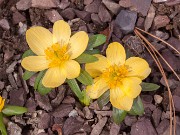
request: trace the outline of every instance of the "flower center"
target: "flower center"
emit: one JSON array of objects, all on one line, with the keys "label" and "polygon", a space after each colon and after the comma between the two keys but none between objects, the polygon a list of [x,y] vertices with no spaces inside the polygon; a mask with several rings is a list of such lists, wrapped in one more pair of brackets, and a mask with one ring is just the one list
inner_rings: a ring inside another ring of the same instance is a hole
[{"label": "flower center", "polygon": [[54,67],[59,66],[66,61],[69,60],[70,57],[68,53],[67,52],[68,48],[67,45],[65,45],[61,46],[60,44],[56,43],[57,44],[53,44],[50,48],[49,46],[45,51],[46,56],[47,60],[48,60],[50,61],[49,66],[50,67]]},{"label": "flower center", "polygon": [[129,71],[128,67],[124,65],[119,66],[117,65],[112,65],[103,72],[102,77],[104,78],[108,85],[111,89],[116,87],[122,84],[122,79],[126,77],[126,76]]}]

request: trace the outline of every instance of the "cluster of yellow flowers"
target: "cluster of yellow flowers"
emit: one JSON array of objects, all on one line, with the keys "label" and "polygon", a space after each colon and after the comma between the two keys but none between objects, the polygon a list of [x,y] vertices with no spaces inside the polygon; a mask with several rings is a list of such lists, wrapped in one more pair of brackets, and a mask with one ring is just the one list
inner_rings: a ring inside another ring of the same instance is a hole
[{"label": "cluster of yellow flowers", "polygon": [[[27,42],[31,50],[38,56],[30,56],[23,59],[21,65],[26,69],[30,71],[41,71],[47,69],[44,78],[43,76],[42,84],[46,87],[52,88],[57,87],[65,82],[66,78],[71,79],[78,77],[80,73],[80,64],[74,60],[84,52],[87,47],[88,41],[89,39],[87,33],[81,31],[71,36],[71,30],[69,24],[61,20],[54,23],[53,30],[52,34],[49,30],[42,27],[33,27],[26,31],[26,36]],[[97,62],[85,64],[86,71],[94,78],[94,82],[92,86],[87,86],[87,92],[91,99],[95,99],[99,98],[102,94],[108,90],[110,90],[110,101],[114,107],[124,110],[130,110],[133,103],[133,99],[139,95],[141,91],[141,87],[140,85],[143,79],[144,79],[150,74],[151,70],[148,64],[144,59],[137,57],[133,57],[126,59],[126,55],[124,47],[120,43],[114,42],[107,47],[106,53],[106,57],[102,55],[98,54],[94,55],[99,59]]]}]

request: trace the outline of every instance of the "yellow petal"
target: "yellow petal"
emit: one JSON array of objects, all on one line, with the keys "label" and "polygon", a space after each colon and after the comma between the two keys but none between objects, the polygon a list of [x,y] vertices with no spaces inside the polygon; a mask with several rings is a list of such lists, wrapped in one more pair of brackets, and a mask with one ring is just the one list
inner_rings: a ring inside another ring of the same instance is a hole
[{"label": "yellow petal", "polygon": [[72,59],[76,58],[84,52],[87,47],[88,42],[89,38],[86,32],[81,31],[79,32],[78,32],[71,37],[69,43],[69,48],[70,46],[69,52],[71,56],[69,57]]},{"label": "yellow petal", "polygon": [[49,62],[46,58],[45,56],[28,56],[30,57],[26,57],[22,60],[21,64],[23,67],[24,68],[29,71],[41,71],[48,68]]},{"label": "yellow petal", "polygon": [[140,78],[134,77],[129,77],[124,79],[123,79],[122,83],[123,83],[120,88],[121,88],[121,89],[128,97],[132,98],[136,98],[140,93],[142,88],[141,89],[140,83],[142,82]]},{"label": "yellow petal", "polygon": [[71,34],[71,30],[69,24],[62,20],[58,20],[60,21],[55,22],[53,26],[53,43],[57,43],[57,42],[63,45],[66,44],[68,44]]},{"label": "yellow petal", "polygon": [[46,87],[50,88],[54,88],[59,86],[63,83],[64,83],[66,78],[66,74],[64,69],[59,67],[55,67],[53,68],[49,68],[45,74],[44,78],[43,76],[42,84]]},{"label": "yellow petal", "polygon": [[95,54],[97,55],[93,55],[96,56],[98,59],[98,61],[91,63],[89,63],[85,64],[85,70],[94,78],[101,75],[103,71],[104,70],[109,67],[110,64],[109,63],[106,57],[102,55],[98,54]]},{"label": "yellow petal", "polygon": [[53,38],[52,33],[48,30],[42,27],[38,27],[40,26],[36,27],[33,27],[28,30],[27,29],[26,35],[26,39],[29,46],[34,53],[38,55],[45,55],[44,50],[48,47],[50,47],[53,43]]},{"label": "yellow petal", "polygon": [[128,74],[128,76],[133,76],[138,77],[143,80],[144,79],[150,74],[151,70],[148,63],[143,59],[138,57],[132,57],[128,59],[127,59],[125,63],[125,65],[127,65],[129,67],[130,71]]},{"label": "yellow petal", "polygon": [[5,103],[5,98],[4,100],[1,96],[0,99],[1,97],[0,102],[0,112],[1,112],[3,108]]},{"label": "yellow petal", "polygon": [[110,91],[110,101],[112,105],[113,106],[118,109],[129,111],[131,108],[133,103],[133,99],[128,97],[129,96],[126,96],[124,92],[119,88],[117,87],[118,88],[112,89]]},{"label": "yellow petal", "polygon": [[87,94],[91,97],[89,98],[95,99],[99,98],[102,94],[108,90],[108,85],[107,84],[102,78],[98,77],[99,78],[95,78],[94,81],[93,85],[87,86],[87,90],[86,88]]},{"label": "yellow petal", "polygon": [[119,43],[118,42],[114,42],[110,44],[109,45],[106,51],[106,55],[109,60],[113,66],[113,64],[119,65],[119,64],[121,65],[125,63],[126,57],[125,50],[123,46]]},{"label": "yellow petal", "polygon": [[79,76],[80,72],[80,67],[79,63],[73,60],[70,60],[65,63],[65,67],[67,75],[68,80],[69,79],[73,79]]}]

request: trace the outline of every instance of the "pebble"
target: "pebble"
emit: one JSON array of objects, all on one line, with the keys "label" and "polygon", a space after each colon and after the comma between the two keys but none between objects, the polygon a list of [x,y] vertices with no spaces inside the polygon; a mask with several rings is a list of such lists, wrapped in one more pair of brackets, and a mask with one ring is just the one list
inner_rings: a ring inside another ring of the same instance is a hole
[{"label": "pebble", "polygon": [[93,114],[91,110],[90,110],[87,106],[83,108],[83,112],[85,116],[86,119],[92,119],[93,118]]},{"label": "pebble", "polygon": [[115,22],[120,28],[124,34],[127,34],[133,32],[137,18],[137,13],[133,11],[123,10],[121,10],[119,14],[117,16],[115,20]]},{"label": "pebble", "polygon": [[75,16],[74,9],[72,8],[68,8],[64,10],[61,12],[62,17],[66,19],[71,20],[75,18]]},{"label": "pebble", "polygon": [[158,3],[167,2],[169,0],[153,0],[154,3]]},{"label": "pebble", "polygon": [[160,104],[161,103],[163,99],[162,96],[158,95],[154,95],[154,99],[156,104]]},{"label": "pebble", "polygon": [[[170,89],[174,89],[178,86],[179,82],[179,81],[174,80],[176,79],[167,79]],[[160,83],[166,87],[167,87],[167,86],[163,78],[163,76],[160,81]]]},{"label": "pebble", "polygon": [[92,0],[84,0],[84,5],[88,5],[92,3],[94,1]]},{"label": "pebble", "polygon": [[88,22],[91,20],[91,14],[89,12],[77,10],[74,10],[76,15],[77,15],[78,18],[80,18],[85,21]]},{"label": "pebble", "polygon": [[16,124],[12,122],[8,122],[7,131],[8,131],[8,135],[22,135],[22,129]]},{"label": "pebble", "polygon": [[40,116],[38,124],[37,128],[38,127],[40,129],[45,129],[49,128],[51,120],[51,118],[50,114],[46,113],[43,112]]},{"label": "pebble", "polygon": [[31,7],[33,7],[43,9],[48,9],[55,8],[60,4],[59,1],[60,0],[40,0],[42,1],[38,0],[32,0]]},{"label": "pebble", "polygon": [[53,23],[59,20],[63,20],[62,16],[55,10],[48,10],[50,11],[46,11],[45,14],[45,15],[48,19],[50,21]]},{"label": "pebble", "polygon": [[4,88],[5,84],[4,82],[0,81],[0,90],[2,90]]},{"label": "pebble", "polygon": [[102,2],[113,14],[117,14],[118,13],[120,9],[120,5],[111,0],[102,0]]},{"label": "pebble", "polygon": [[101,25],[102,23],[102,22],[99,17],[98,14],[92,13],[91,16],[91,20],[92,20],[94,24]]},{"label": "pebble", "polygon": [[92,13],[98,13],[100,4],[101,4],[101,0],[94,0],[90,5],[89,3],[86,7],[85,5],[85,11]]},{"label": "pebble", "polygon": [[131,0],[120,0],[119,3],[120,6],[126,8],[130,7],[132,4],[131,5]]},{"label": "pebble", "polygon": [[112,18],[111,15],[105,7],[104,5],[100,5],[98,15],[101,21],[105,23],[106,22],[110,22]]},{"label": "pebble", "polygon": [[169,25],[170,19],[167,17],[169,16],[163,15],[158,15],[154,18],[154,23],[153,21],[154,24],[154,28],[156,29],[160,29],[158,28],[165,27],[168,23]]},{"label": "pebble", "polygon": [[165,119],[161,121],[161,122],[156,129],[159,135],[163,134],[166,129],[168,128],[170,123],[169,120]]},{"label": "pebble", "polygon": [[135,122],[136,124],[137,120],[136,116],[132,116],[128,115],[125,117],[124,123],[128,126],[132,126]]},{"label": "pebble", "polygon": [[1,19],[0,22],[0,27],[4,29],[5,30],[9,30],[10,28],[10,27],[9,23],[7,19]]},{"label": "pebble", "polygon": [[162,110],[158,108],[156,108],[153,112],[152,116],[155,127],[157,127],[159,124],[161,118],[162,112]]},{"label": "pebble", "polygon": [[119,131],[121,126],[114,123],[113,123],[110,128],[110,135],[118,135]]},{"label": "pebble", "polygon": [[74,117],[78,116],[78,112],[74,109],[68,114],[68,117]]},{"label": "pebble", "polygon": [[69,0],[61,0],[61,2],[58,6],[59,8],[64,10],[65,9],[70,5],[70,4]]},{"label": "pebble", "polygon": [[173,97],[175,109],[177,112],[180,112],[180,103],[179,105],[180,101],[180,97],[175,95]]},{"label": "pebble", "polygon": [[[174,37],[170,37],[167,42],[170,44],[179,51],[180,51],[180,40],[178,40],[178,39]],[[172,50],[169,46],[168,48]],[[175,52],[175,51],[174,50],[174,52]],[[177,53],[177,52],[176,51],[176,53]]]},{"label": "pebble", "polygon": [[19,10],[26,10],[30,8],[31,6],[31,0],[21,0],[16,3],[16,8]]},{"label": "pebble", "polygon": [[8,74],[13,72],[16,65],[17,65],[17,61],[15,61],[11,63],[6,70],[6,74],[7,72]]},{"label": "pebble", "polygon": [[27,24],[20,22],[19,23],[19,28],[18,33],[21,35],[25,35],[25,33],[27,29]]},{"label": "pebble", "polygon": [[155,12],[156,10],[154,6],[152,4],[149,9],[148,13],[145,20],[144,25],[145,31],[148,31],[151,26],[153,22],[153,20],[155,16]]},{"label": "pebble", "polygon": [[26,19],[20,12],[16,11],[17,12],[13,13],[13,18],[12,16],[13,22],[13,24],[19,24],[17,23],[26,21]]}]

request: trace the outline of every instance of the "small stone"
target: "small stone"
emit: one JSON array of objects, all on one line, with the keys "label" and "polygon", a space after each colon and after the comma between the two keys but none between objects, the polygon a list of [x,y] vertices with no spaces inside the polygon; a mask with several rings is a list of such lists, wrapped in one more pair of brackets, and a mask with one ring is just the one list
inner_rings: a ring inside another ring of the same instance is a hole
[{"label": "small stone", "polygon": [[86,6],[85,7],[85,11],[92,13],[98,13],[100,4],[101,4],[101,0],[94,0],[92,3]]},{"label": "small stone", "polygon": [[0,81],[0,90],[2,90],[4,88],[5,84],[4,82]]},{"label": "small stone", "polygon": [[[178,38],[170,37],[167,42],[170,44],[179,51],[180,51],[180,40],[176,39]],[[171,47],[168,46],[168,48],[172,50]],[[176,51],[175,53],[177,53]]]},{"label": "small stone", "polygon": [[132,125],[130,134],[133,135],[157,135],[156,131],[153,126],[150,120],[146,118],[142,117],[144,118],[139,119],[136,123]]},{"label": "small stone", "polygon": [[61,0],[61,2],[59,6],[59,8],[64,10],[65,9],[70,5],[70,4],[69,0]]},{"label": "small stone", "polygon": [[51,11],[46,11],[45,14],[49,21],[51,21],[53,23],[59,20],[63,20],[63,19],[59,13],[55,10],[49,10]]},{"label": "small stone", "polygon": [[74,10],[78,18],[80,18],[85,21],[89,22],[91,19],[91,14],[89,12],[77,10]]},{"label": "small stone", "polygon": [[155,16],[155,12],[156,10],[154,6],[152,4],[149,9],[148,13],[145,20],[144,25],[145,31],[148,31],[151,26],[153,22],[153,20]]},{"label": "small stone", "polygon": [[175,95],[173,97],[175,109],[177,112],[180,112],[180,103],[179,105],[180,101],[180,97]]},{"label": "small stone", "polygon": [[102,0],[102,2],[113,14],[117,14],[118,13],[120,9],[120,5],[116,3],[111,0]]},{"label": "small stone", "polygon": [[70,96],[66,96],[62,102],[62,103],[67,104],[75,104],[75,99],[74,98]]},{"label": "small stone", "polygon": [[100,115],[104,117],[105,116],[112,116],[112,111],[99,111],[95,110],[94,112],[98,115]]},{"label": "small stone", "polygon": [[84,121],[81,119],[76,118],[78,117],[69,117],[71,118],[67,118],[63,126],[64,135],[71,135],[77,132],[77,130],[78,132],[81,127],[82,129],[83,123]]},{"label": "small stone", "polygon": [[87,32],[88,31],[86,25],[81,26],[79,27],[79,31],[83,31]]},{"label": "small stone", "polygon": [[17,23],[22,22],[26,21],[26,19],[22,14],[17,11],[14,13],[13,14],[13,24],[19,24]]},{"label": "small stone", "polygon": [[159,95],[154,95],[154,97],[155,103],[160,104],[162,102],[163,98]]},{"label": "small stone", "polygon": [[47,95],[43,96],[41,95],[37,92],[35,92],[35,98],[37,102],[37,103],[39,106],[40,107],[45,110],[48,111],[52,111],[52,107],[50,103],[49,99]]},{"label": "small stone", "polygon": [[71,20],[75,18],[75,16],[74,9],[72,8],[68,8],[64,10],[61,12],[62,17],[66,19]]},{"label": "small stone", "polygon": [[159,135],[164,133],[164,131],[168,128],[170,123],[169,120],[165,119],[161,121],[161,122],[156,129]]},{"label": "small stone", "polygon": [[70,117],[77,117],[78,116],[78,112],[74,109],[67,115]]},{"label": "small stone", "polygon": [[30,97],[27,101],[25,105],[28,109],[28,112],[34,112],[36,109],[37,105],[34,98]]},{"label": "small stone", "polygon": [[123,34],[120,28],[117,24],[114,24],[113,31],[114,35],[118,38],[121,39],[123,35]]},{"label": "small stone", "polygon": [[[169,6],[172,6],[180,4],[180,0],[174,0],[170,1],[166,0],[166,2],[165,4]],[[161,0],[161,1],[162,1],[163,0]],[[165,0],[164,0],[164,1],[165,1]]]},{"label": "small stone", "polygon": [[107,121],[107,117],[103,117],[103,118],[98,121],[98,122],[93,128],[90,135],[100,135],[101,132]]},{"label": "small stone", "polygon": [[119,4],[121,7],[125,7],[126,8],[131,7],[132,3],[131,5],[131,0],[120,0],[119,3]]},{"label": "small stone", "polygon": [[13,72],[15,68],[16,64],[17,66],[17,61],[15,61],[11,63],[6,70],[6,74],[7,72],[8,74]]},{"label": "small stone", "polygon": [[6,50],[4,52],[4,59],[5,63],[9,62],[13,57],[14,55],[14,51]]},{"label": "small stone", "polygon": [[162,113],[162,111],[158,108],[156,108],[153,112],[152,116],[155,127],[157,127],[159,124]]},{"label": "small stone", "polygon": [[38,128],[41,129],[45,129],[49,128],[51,119],[50,115],[47,113],[43,113],[40,115],[40,119],[38,124]]},{"label": "small stone", "polygon": [[87,119],[92,119],[93,118],[93,114],[91,110],[87,107],[87,106],[83,108],[83,111],[85,115],[86,120]]},{"label": "small stone", "polygon": [[16,3],[16,8],[19,10],[26,10],[30,8],[31,6],[31,0],[21,0]]},{"label": "small stone", "polygon": [[168,0],[153,0],[154,3],[159,3],[166,2]]},{"label": "small stone", "polygon": [[106,22],[110,22],[112,18],[109,12],[108,11],[105,7],[106,6],[100,5],[98,15],[101,20],[101,21],[105,23]]},{"label": "small stone", "polygon": [[92,13],[91,16],[91,20],[92,20],[94,24],[101,25],[102,23],[102,22],[99,17],[98,14]]},{"label": "small stone", "polygon": [[125,117],[124,123],[128,126],[132,126],[135,122],[136,124],[137,120],[136,116],[132,116],[128,115]]},{"label": "small stone", "polygon": [[110,128],[110,135],[118,135],[119,131],[121,126],[114,123],[113,123]]},{"label": "small stone", "polygon": [[[158,51],[165,49],[166,47],[160,43],[155,42],[151,42],[151,43],[157,50]],[[158,80],[159,80],[159,79],[158,78]]]},{"label": "small stone", "polygon": [[9,30],[10,28],[9,23],[7,19],[1,19],[0,22],[0,27],[1,27],[5,30]]},{"label": "small stone", "polygon": [[88,5],[92,3],[94,1],[92,0],[84,0],[84,5]]},{"label": "small stone", "polygon": [[166,119],[170,119],[170,111],[165,111],[167,112],[162,112],[161,119],[161,120]]},{"label": "small stone", "polygon": [[22,22],[19,22],[19,30],[18,31],[19,35],[25,35],[25,33],[27,30],[27,24],[23,24]]},{"label": "small stone", "polygon": [[72,110],[73,110],[73,106],[70,104],[62,104],[56,108],[53,112],[52,115],[55,117],[60,118],[67,117]]},{"label": "small stone", "polygon": [[168,23],[169,25],[170,19],[167,17],[169,16],[163,15],[157,15],[154,19],[154,23],[153,21],[154,25],[153,23],[155,29],[160,29],[158,28],[165,27]]},{"label": "small stone", "polygon": [[115,22],[120,28],[124,34],[126,34],[130,33],[134,30],[135,24],[137,17],[137,13],[132,11],[125,10],[121,10],[119,14],[117,16],[115,20]]},{"label": "small stone", "polygon": [[18,88],[17,84],[16,83],[15,79],[12,74],[11,72],[9,75],[8,73],[8,79],[13,89],[17,90]]},{"label": "small stone", "polygon": [[22,135],[22,129],[16,124],[12,122],[8,122],[7,131],[8,131],[8,135]]},{"label": "small stone", "polygon": [[57,0],[40,0],[42,1],[38,0],[32,0],[31,7],[39,8],[42,9],[46,9],[55,8],[59,5],[59,1]]}]

